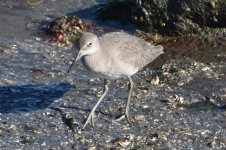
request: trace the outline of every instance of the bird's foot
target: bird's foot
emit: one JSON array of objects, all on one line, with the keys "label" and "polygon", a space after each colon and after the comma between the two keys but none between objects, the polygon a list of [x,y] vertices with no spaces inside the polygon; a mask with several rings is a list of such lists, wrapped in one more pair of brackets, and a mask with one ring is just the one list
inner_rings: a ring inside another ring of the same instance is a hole
[{"label": "bird's foot", "polygon": [[92,127],[94,128],[94,124],[95,112],[90,112],[90,113],[84,124],[83,124],[81,128],[84,129],[87,125],[87,124],[91,122]]},{"label": "bird's foot", "polygon": [[121,116],[117,119],[111,121],[114,122],[112,123],[121,121],[125,119],[126,119],[128,124],[132,125],[131,124],[131,123],[128,115],[125,114]]}]

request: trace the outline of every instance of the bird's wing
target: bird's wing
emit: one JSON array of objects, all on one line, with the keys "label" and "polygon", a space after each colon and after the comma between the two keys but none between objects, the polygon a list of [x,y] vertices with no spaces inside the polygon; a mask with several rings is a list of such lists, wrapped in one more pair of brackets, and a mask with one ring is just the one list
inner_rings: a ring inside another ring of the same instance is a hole
[{"label": "bird's wing", "polygon": [[135,67],[140,69],[146,65],[151,62],[161,54],[163,53],[163,47],[159,45],[160,46],[155,46],[148,42],[144,41],[144,40],[134,36],[121,32],[115,32],[115,36],[114,34],[105,34],[104,40],[100,42],[104,42],[107,49],[105,49],[111,56],[116,61],[120,61],[126,64],[129,64]]}]

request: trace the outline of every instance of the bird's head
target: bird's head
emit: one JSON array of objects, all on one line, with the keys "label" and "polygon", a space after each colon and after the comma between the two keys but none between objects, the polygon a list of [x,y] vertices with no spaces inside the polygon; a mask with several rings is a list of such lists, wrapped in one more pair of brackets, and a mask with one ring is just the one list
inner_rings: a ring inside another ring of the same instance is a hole
[{"label": "bird's head", "polygon": [[93,33],[88,32],[84,32],[81,36],[79,40],[79,47],[80,49],[78,54],[76,58],[76,62],[77,61],[83,57],[84,56],[88,56],[92,55],[96,53],[100,46],[99,45],[99,41],[97,36]]}]

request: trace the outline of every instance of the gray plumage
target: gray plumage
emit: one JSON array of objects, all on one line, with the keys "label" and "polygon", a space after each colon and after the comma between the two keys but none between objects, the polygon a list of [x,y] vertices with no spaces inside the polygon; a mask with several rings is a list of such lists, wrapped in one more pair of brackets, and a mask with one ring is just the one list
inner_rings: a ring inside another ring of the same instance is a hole
[{"label": "gray plumage", "polygon": [[[127,34],[123,32],[112,32],[105,34],[98,39],[96,35],[92,33],[86,32],[81,36],[80,41],[80,47],[81,51],[79,52],[85,53],[82,61],[84,65],[90,70],[94,72],[99,76],[103,77],[107,79],[116,79],[124,77],[131,76],[148,64],[161,54],[163,53],[163,47],[159,45],[160,46],[155,46],[150,43],[143,40],[137,37]],[[88,47],[87,45],[91,43]]]},{"label": "gray plumage", "polygon": [[[105,34],[98,38],[94,33],[84,32],[80,38],[79,42],[80,50],[75,60],[76,61],[82,58],[82,62],[85,67],[100,77],[112,80],[124,77],[128,77],[129,81],[129,93],[125,113],[119,120],[125,117],[130,124],[129,117],[129,108],[130,102],[133,86],[133,82],[131,76],[158,57],[159,55],[163,53],[163,47],[160,45],[156,46],[144,40],[134,36],[127,34],[123,32],[112,32]],[[104,93],[93,108],[83,126],[84,129],[91,120],[93,127],[93,119],[95,115],[95,111],[98,106],[108,92],[108,85],[105,79],[105,86]]]}]

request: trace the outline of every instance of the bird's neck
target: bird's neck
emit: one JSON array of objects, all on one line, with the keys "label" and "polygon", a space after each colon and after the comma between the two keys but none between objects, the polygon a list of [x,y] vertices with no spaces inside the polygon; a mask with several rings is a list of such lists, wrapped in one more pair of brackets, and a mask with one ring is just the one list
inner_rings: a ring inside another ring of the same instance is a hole
[{"label": "bird's neck", "polygon": [[105,58],[104,58],[101,50],[100,47],[99,47],[94,54],[85,56],[84,57],[83,62],[82,60],[84,67],[85,65],[87,69],[95,72],[102,72],[100,71],[104,70],[105,66]]}]

